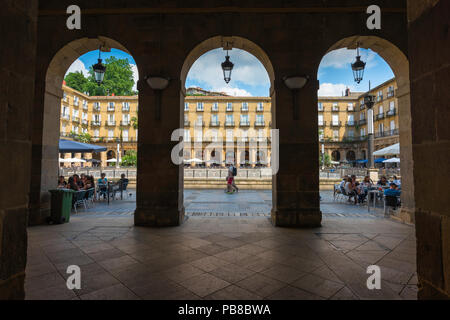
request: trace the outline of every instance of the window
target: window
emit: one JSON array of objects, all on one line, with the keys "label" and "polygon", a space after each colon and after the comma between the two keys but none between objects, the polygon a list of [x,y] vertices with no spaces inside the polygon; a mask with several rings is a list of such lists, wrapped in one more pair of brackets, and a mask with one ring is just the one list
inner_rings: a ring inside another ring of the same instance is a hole
[{"label": "window", "polygon": [[243,114],[245,115],[240,115],[240,123],[243,125],[249,125],[249,118],[248,114]]},{"label": "window", "polygon": [[234,123],[233,115],[228,115],[227,113],[226,118],[226,124],[231,125],[235,124]]},{"label": "window", "polygon": [[83,120],[87,120],[88,116],[88,114],[84,112],[82,112],[82,118]]},{"label": "window", "polygon": [[76,96],[74,96],[74,104],[73,102],[74,106],[78,106],[79,104],[79,98]]},{"label": "window", "polygon": [[348,133],[347,132],[349,138],[353,138],[354,136],[354,131],[353,130],[349,130]]},{"label": "window", "polygon": [[211,138],[212,142],[217,142],[218,140],[218,130],[215,130],[215,129],[211,131]]},{"label": "window", "polygon": [[333,130],[333,139],[334,141],[338,141],[339,137],[339,130]]},{"label": "window", "polygon": [[203,111],[204,110],[203,107],[203,102],[198,102],[197,105],[197,111]]},{"label": "window", "polygon": [[203,134],[202,130],[194,130],[195,134],[195,141],[202,142],[203,140]]},{"label": "window", "polygon": [[383,98],[383,91],[381,90],[379,91],[378,92],[377,97],[377,101],[381,101]]},{"label": "window", "polygon": [[218,124],[218,115],[216,114],[212,114],[211,117],[211,124],[216,125]]},{"label": "window", "polygon": [[260,125],[264,126],[264,115],[262,114],[257,114],[256,117],[256,125]]},{"label": "window", "polygon": [[115,125],[115,115],[113,114],[108,114],[108,125]]},{"label": "window", "polygon": [[128,125],[130,121],[130,115],[128,114],[123,114],[122,117],[122,121],[123,125]]},{"label": "window", "polygon": [[354,125],[354,116],[355,115],[352,114],[348,115],[348,120],[347,120],[349,125]]},{"label": "window", "polygon": [[354,104],[352,103],[348,103],[347,110],[350,111],[354,111]]},{"label": "window", "polygon": [[392,112],[395,108],[395,101],[391,101],[389,105],[389,108]]},{"label": "window", "polygon": [[189,103],[185,102],[184,107],[184,111],[189,111]]},{"label": "window", "polygon": [[108,105],[108,111],[114,111],[115,109],[115,103],[113,102],[109,102]]},{"label": "window", "polygon": [[233,111],[233,106],[231,102],[228,102],[226,106],[226,111]]},{"label": "window", "polygon": [[218,102],[214,102],[212,105],[211,111],[218,111],[219,106]]},{"label": "window", "polygon": [[99,125],[101,121],[101,115],[97,114],[93,114],[92,119],[95,125]]},{"label": "window", "polygon": [[130,109],[130,107],[129,102],[123,102],[122,105],[122,111],[129,111]]},{"label": "window", "polygon": [[323,116],[324,115],[320,114],[318,116],[318,122],[319,126],[323,126]]},{"label": "window", "polygon": [[390,129],[391,131],[396,129],[395,122],[396,121],[392,120],[390,122]]},{"label": "window", "polygon": [[63,134],[66,132],[66,124],[62,124],[62,130],[61,130]]},{"label": "window", "polygon": [[203,125],[203,115],[197,115],[196,125],[201,126]]},{"label": "window", "polygon": [[93,106],[94,111],[100,111],[100,102],[95,102],[94,101]]},{"label": "window", "polygon": [[226,141],[228,142],[232,142],[233,140],[233,130],[226,130]]},{"label": "window", "polygon": [[129,131],[127,130],[122,130],[122,140],[126,142],[129,141]]},{"label": "window", "polygon": [[110,139],[114,138],[114,130],[110,130],[112,129],[108,130],[108,138]]},{"label": "window", "polygon": [[332,111],[339,111],[339,108],[338,103],[333,103],[332,107]]},{"label": "window", "polygon": [[360,136],[363,137],[365,136],[365,128],[361,128],[360,131]]},{"label": "window", "polygon": [[182,140],[187,141],[189,141],[187,142],[191,141],[190,132],[190,130],[186,129],[184,131],[184,139]]},{"label": "window", "polygon": [[67,102],[67,96],[66,92],[63,92],[63,101]]},{"label": "window", "polygon": [[360,115],[360,120],[364,120],[365,118],[365,112],[361,112]]},{"label": "window", "polygon": [[324,103],[320,102],[318,104],[318,111],[323,111],[323,104]]},{"label": "window", "polygon": [[94,137],[98,138],[99,136],[99,129],[95,129],[94,132]]},{"label": "window", "polygon": [[88,105],[87,101],[83,99],[82,103],[83,107],[83,109],[88,109]]},{"label": "window", "polygon": [[332,125],[337,126],[339,125],[339,116],[335,114],[333,115],[332,116]]},{"label": "window", "polygon": [[246,102],[242,102],[242,105],[241,110],[244,111],[248,111],[248,103]]},{"label": "window", "polygon": [[382,123],[380,123],[378,129],[378,130],[380,133],[384,132],[384,124]]},{"label": "window", "polygon": [[379,113],[380,115],[383,114],[384,110],[383,112],[383,105],[380,105],[379,108]]},{"label": "window", "polygon": [[262,102],[258,102],[257,105],[256,111],[263,111],[264,109],[264,103]]},{"label": "window", "polygon": [[248,140],[248,131],[247,129],[245,130],[241,130],[241,141],[243,142],[247,142]]}]

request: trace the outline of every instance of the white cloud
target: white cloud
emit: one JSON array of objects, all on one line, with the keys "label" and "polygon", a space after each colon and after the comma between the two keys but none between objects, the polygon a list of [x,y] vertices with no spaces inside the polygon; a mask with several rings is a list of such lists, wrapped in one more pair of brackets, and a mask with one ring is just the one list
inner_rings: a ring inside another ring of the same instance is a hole
[{"label": "white cloud", "polygon": [[355,90],[353,86],[348,86],[344,84],[323,83],[321,85],[320,83],[320,88],[318,91],[318,96],[343,96],[341,95],[346,92],[345,91],[348,87],[351,91],[355,91]]},{"label": "white cloud", "polygon": [[74,61],[67,71],[66,74],[73,72],[79,72],[81,71],[84,75],[86,77],[90,76],[89,75],[89,71],[86,67],[84,63],[79,59],[78,59]]},{"label": "white cloud", "polygon": [[132,68],[133,74],[134,84],[132,89],[133,91],[137,91],[137,82],[139,79],[139,75],[137,67],[135,64],[130,64],[131,68]]},{"label": "white cloud", "polygon": [[234,64],[229,87],[225,86],[221,64],[224,61],[226,53],[222,48],[209,51],[196,60],[189,71],[187,77],[187,82],[196,83],[208,90],[218,90],[231,93],[250,95],[249,91],[239,88],[244,85],[253,87],[266,86],[270,86],[269,78],[266,70],[260,61],[255,57],[244,50],[236,49],[229,51],[230,59]]},{"label": "white cloud", "polygon": [[[348,68],[350,64],[354,62],[356,58],[356,50],[343,48],[341,49],[333,50],[324,56],[320,64],[319,68],[325,68],[330,67],[339,69]],[[376,59],[377,54],[371,50],[360,50],[361,59],[366,63],[366,68],[373,68],[376,64]]]},{"label": "white cloud", "polygon": [[221,87],[219,88],[213,88],[212,90],[216,92],[223,92],[229,95],[234,96],[252,96],[252,94],[244,89],[229,87]]}]

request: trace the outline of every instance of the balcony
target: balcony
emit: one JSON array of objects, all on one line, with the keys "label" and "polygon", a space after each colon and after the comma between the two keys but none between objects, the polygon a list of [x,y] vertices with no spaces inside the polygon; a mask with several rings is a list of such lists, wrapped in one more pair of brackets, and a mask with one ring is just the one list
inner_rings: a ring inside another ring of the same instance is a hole
[{"label": "balcony", "polygon": [[79,101],[78,100],[74,100],[74,101],[73,105],[77,107],[79,106]]},{"label": "balcony", "polygon": [[130,111],[130,107],[129,106],[127,107],[122,107],[122,112],[129,112]]},{"label": "balcony", "polygon": [[120,126],[130,126],[131,124],[132,123],[128,120],[126,121],[120,121]]},{"label": "balcony", "polygon": [[324,111],[324,107],[322,106],[318,106],[318,112],[323,112]]},{"label": "balcony", "polygon": [[91,122],[91,126],[101,126],[101,122],[99,121],[94,121],[96,120],[92,121]]},{"label": "balcony", "polygon": [[381,96],[377,96],[376,101],[379,102],[383,100],[383,95],[379,95]]},{"label": "balcony", "polygon": [[63,120],[70,120],[70,115],[66,114],[62,114],[61,117]]},{"label": "balcony", "polygon": [[387,95],[387,99],[388,98],[394,97],[395,93],[395,92],[393,89],[392,91],[388,91]]},{"label": "balcony", "polygon": [[365,108],[365,104],[361,104],[360,106],[360,110],[364,110]]},{"label": "balcony", "polygon": [[79,117],[77,117],[73,116],[72,118],[72,122],[76,123],[80,123],[80,121]]},{"label": "balcony", "polygon": [[211,121],[209,124],[210,127],[219,127],[220,125],[220,121]]},{"label": "balcony", "polygon": [[100,112],[101,110],[101,109],[100,105],[94,104],[93,107],[93,111],[96,112]]},{"label": "balcony", "polygon": [[218,107],[216,107],[212,106],[211,108],[211,112],[218,112],[219,111]]},{"label": "balcony", "polygon": [[356,124],[356,122],[354,121],[347,121],[346,124],[347,127],[354,127]]},{"label": "balcony", "polygon": [[115,137],[107,137],[105,138],[106,142],[118,142],[119,140],[119,138]]},{"label": "balcony", "polygon": [[391,109],[386,112],[386,117],[391,117],[396,115],[396,108],[392,109]]},{"label": "balcony", "polygon": [[256,112],[263,112],[264,110],[264,108],[262,107],[258,107],[257,105]]},{"label": "balcony", "polygon": [[83,103],[83,108],[84,110],[88,110],[88,105],[86,102],[84,105]]},{"label": "balcony", "polygon": [[383,131],[375,133],[375,138],[388,137],[400,134],[398,129],[392,129],[394,130]]},{"label": "balcony", "polygon": [[198,112],[204,112],[204,108],[202,107],[197,107],[196,110]]},{"label": "balcony", "polygon": [[250,121],[246,120],[248,121],[245,120],[244,121],[240,121],[240,127],[249,127],[250,125]]},{"label": "balcony", "polygon": [[190,127],[190,121],[186,120],[184,122],[184,127]]},{"label": "balcony", "polygon": [[107,110],[109,112],[114,112],[115,110],[115,106],[108,105]]},{"label": "balcony", "polygon": [[105,121],[105,126],[115,126],[116,125],[116,121],[112,121],[108,120],[109,121]]},{"label": "balcony", "polygon": [[246,107],[241,107],[241,112],[248,112],[249,111],[248,106]]},{"label": "balcony", "polygon": [[367,120],[365,119],[361,119],[358,121],[358,125],[361,125],[359,126],[367,124]]},{"label": "balcony", "polygon": [[234,121],[226,121],[225,123],[225,127],[234,127],[235,125]]},{"label": "balcony", "polygon": [[81,124],[87,126],[88,124],[88,120],[84,119],[83,118]]},{"label": "balcony", "polygon": [[353,107],[347,107],[347,112],[355,112],[355,108]]},{"label": "balcony", "polygon": [[265,127],[265,122],[263,121],[255,121],[254,126],[257,127]]},{"label": "balcony", "polygon": [[233,112],[233,107],[231,107],[227,106],[226,108],[226,112]]},{"label": "balcony", "polygon": [[326,126],[326,122],[324,121],[318,123],[319,127],[325,127]]},{"label": "balcony", "polygon": [[200,127],[201,125],[201,127],[205,126],[205,124],[203,120],[197,120],[194,122],[194,126],[196,127]]},{"label": "balcony", "polygon": [[385,118],[385,117],[384,113],[380,113],[376,115],[375,118],[376,120],[380,120]]},{"label": "balcony", "polygon": [[332,106],[332,112],[339,112],[339,106]]},{"label": "balcony", "polygon": [[332,121],[330,125],[332,126],[330,127],[340,127],[342,123],[341,121]]}]

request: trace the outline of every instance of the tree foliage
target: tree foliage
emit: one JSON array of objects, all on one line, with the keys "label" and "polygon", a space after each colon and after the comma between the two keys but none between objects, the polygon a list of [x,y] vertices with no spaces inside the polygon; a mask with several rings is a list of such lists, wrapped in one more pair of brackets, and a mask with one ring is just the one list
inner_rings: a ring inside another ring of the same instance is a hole
[{"label": "tree foliage", "polygon": [[118,96],[128,96],[137,94],[132,89],[134,85],[133,71],[128,59],[118,59],[113,56],[106,59],[104,63],[106,70],[103,82],[100,86],[96,83],[92,66],[90,67],[89,74],[87,78],[80,72],[70,73],[65,76],[66,85],[81,92],[85,92],[92,96],[104,96],[114,94]]},{"label": "tree foliage", "polygon": [[135,150],[129,150],[122,158],[121,162],[121,166],[125,166],[134,167],[137,165],[137,154]]}]

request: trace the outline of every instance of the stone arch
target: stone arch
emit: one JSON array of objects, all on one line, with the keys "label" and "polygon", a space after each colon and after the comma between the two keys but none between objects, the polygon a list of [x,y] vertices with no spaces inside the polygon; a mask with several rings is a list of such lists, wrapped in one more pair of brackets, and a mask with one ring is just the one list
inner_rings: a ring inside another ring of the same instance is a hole
[{"label": "stone arch", "polygon": [[268,73],[271,84],[270,89],[270,94],[272,97],[275,77],[274,69],[268,56],[262,48],[250,40],[236,36],[227,37],[221,36],[215,36],[204,41],[194,47],[187,56],[183,64],[180,75],[181,89],[185,96],[185,84],[188,72],[196,60],[205,53],[214,49],[225,47],[227,42],[232,44],[232,48],[242,49],[254,55],[263,65]]},{"label": "stone arch", "polygon": [[104,52],[112,48],[118,49],[131,54],[122,44],[108,37],[99,36],[96,38],[89,38],[85,37],[69,42],[56,52],[48,65],[45,76],[45,86],[43,106],[42,135],[42,150],[35,150],[43,155],[39,157],[40,163],[33,164],[33,166],[40,166],[39,174],[40,180],[39,193],[40,191],[38,212],[39,216],[33,217],[33,224],[37,223],[48,215],[50,210],[50,197],[48,190],[56,187],[58,171],[58,143],[60,131],[60,126],[61,100],[63,96],[62,83],[66,72],[73,62],[85,53],[96,50],[102,47]]},{"label": "stone arch", "polygon": [[337,150],[333,150],[331,156],[333,161],[340,161],[341,155],[340,157],[340,152]]},{"label": "stone arch", "polygon": [[395,45],[391,42],[378,36],[368,36],[354,35],[342,39],[330,46],[324,55],[331,51],[343,48],[356,49],[358,43],[361,48],[367,49],[371,49],[382,57],[390,67],[395,76],[398,88],[395,94],[398,101],[399,117],[399,131],[401,154],[400,153],[401,162],[400,162],[402,177],[402,206],[401,219],[408,222],[413,222],[415,206],[414,195],[413,167],[412,148],[411,113],[409,62],[407,56]]},{"label": "stone arch", "polygon": [[356,155],[354,151],[352,150],[348,150],[346,154],[346,160],[351,161],[357,160],[356,159]]}]

